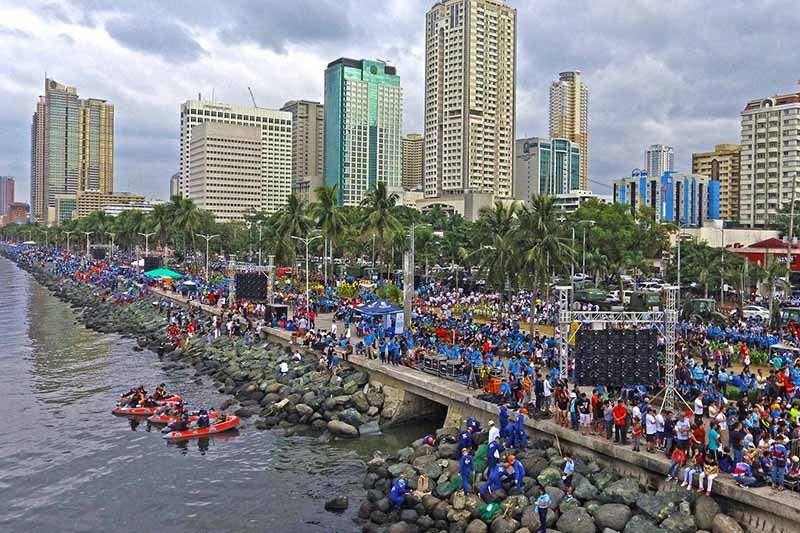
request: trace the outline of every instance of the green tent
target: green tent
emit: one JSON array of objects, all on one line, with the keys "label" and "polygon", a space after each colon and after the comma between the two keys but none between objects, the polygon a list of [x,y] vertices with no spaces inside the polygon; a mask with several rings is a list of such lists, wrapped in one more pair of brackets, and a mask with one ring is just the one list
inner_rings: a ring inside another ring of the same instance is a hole
[{"label": "green tent", "polygon": [[164,268],[159,268],[146,272],[145,276],[156,279],[162,278],[181,279],[182,275],[170,269]]}]

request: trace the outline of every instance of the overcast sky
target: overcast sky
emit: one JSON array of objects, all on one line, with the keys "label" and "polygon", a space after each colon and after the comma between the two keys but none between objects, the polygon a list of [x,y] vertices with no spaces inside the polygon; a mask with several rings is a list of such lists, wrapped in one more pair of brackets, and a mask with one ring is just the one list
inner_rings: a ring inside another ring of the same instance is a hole
[{"label": "overcast sky", "polygon": [[[80,97],[106,98],[116,106],[115,188],[166,199],[169,177],[178,170],[179,104],[201,93],[227,103],[249,104],[248,86],[252,87],[259,107],[277,107],[292,99],[322,100],[325,64],[341,56],[383,59],[397,66],[405,93],[405,132],[420,132],[423,117],[424,15],[434,0],[186,0],[105,0],[25,1],[0,0],[0,175],[18,176],[17,198],[28,202],[30,150],[30,122],[37,96],[43,93],[45,73],[59,82],[78,87]],[[715,143],[739,142],[739,112],[747,100],[797,90],[800,8],[796,0],[508,0],[518,11],[517,136],[547,135],[548,85],[562,70],[581,70],[590,91],[590,174],[595,192],[609,193],[608,182],[642,165],[644,148],[653,142],[675,145],[677,170],[690,170],[691,152],[711,149]]]}]

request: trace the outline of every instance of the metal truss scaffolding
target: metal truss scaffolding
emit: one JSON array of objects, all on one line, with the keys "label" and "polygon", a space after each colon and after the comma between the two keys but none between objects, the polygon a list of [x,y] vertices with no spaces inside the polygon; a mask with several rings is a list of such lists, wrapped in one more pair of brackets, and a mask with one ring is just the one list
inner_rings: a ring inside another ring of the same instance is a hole
[{"label": "metal truss scaffolding", "polygon": [[556,290],[559,304],[559,313],[558,338],[559,368],[562,379],[568,379],[569,339],[571,324],[576,322],[583,326],[591,324],[616,325],[653,325],[663,327],[662,333],[665,340],[665,387],[657,396],[663,395],[662,409],[666,408],[673,409],[678,399],[686,403],[676,389],[676,374],[675,370],[676,340],[678,325],[678,313],[677,306],[678,286],[668,286],[664,288],[664,311],[635,312],[615,311],[574,311],[570,309],[571,286],[557,286]]}]

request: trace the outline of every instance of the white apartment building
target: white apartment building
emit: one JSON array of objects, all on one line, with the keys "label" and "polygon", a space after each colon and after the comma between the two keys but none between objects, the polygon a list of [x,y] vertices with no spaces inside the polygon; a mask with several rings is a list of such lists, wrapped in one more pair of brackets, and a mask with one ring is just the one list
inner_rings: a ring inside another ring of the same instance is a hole
[{"label": "white apartment building", "polygon": [[654,144],[649,146],[645,153],[645,169],[650,178],[659,179],[664,172],[674,170],[674,148],[663,144]]},{"label": "white apartment building", "polygon": [[193,127],[189,153],[189,161],[188,198],[192,199],[198,207],[210,211],[218,222],[244,221],[246,215],[259,211],[262,206],[261,196],[262,186],[262,144],[261,129],[255,126],[207,122]]},{"label": "white apartment building", "polygon": [[549,137],[567,139],[578,144],[581,152],[580,189],[589,190],[589,175],[588,171],[589,149],[588,113],[589,97],[588,88],[583,84],[580,71],[568,71],[559,73],[559,80],[552,83],[550,89]]},{"label": "white apartment building", "polygon": [[513,154],[515,134],[516,11],[501,0],[443,0],[436,3],[426,15],[426,41],[424,145],[424,192],[426,198],[460,195],[466,191],[491,194],[499,198],[511,198],[513,193]]},{"label": "white apartment building", "polygon": [[292,191],[292,113],[270,109],[235,105],[199,100],[189,100],[181,106],[180,171],[180,192],[183,197],[189,197],[189,165],[192,130],[197,125],[209,122],[257,127],[261,133],[261,180],[260,209],[270,213],[275,211],[285,204]]},{"label": "white apartment building", "polygon": [[800,200],[800,191],[797,178],[800,171],[800,92],[749,101],[741,114],[741,167],[739,221],[742,225],[753,227],[763,227],[772,223],[779,210],[791,205],[792,200]]}]

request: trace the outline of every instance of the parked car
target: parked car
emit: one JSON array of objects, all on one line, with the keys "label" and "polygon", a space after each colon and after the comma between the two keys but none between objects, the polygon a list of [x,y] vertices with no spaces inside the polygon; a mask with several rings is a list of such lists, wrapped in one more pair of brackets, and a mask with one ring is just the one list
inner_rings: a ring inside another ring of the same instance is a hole
[{"label": "parked car", "polygon": [[765,322],[769,320],[769,310],[764,307],[756,305],[745,305],[742,309],[742,318],[747,319],[755,318]]},{"label": "parked car", "polygon": [[639,284],[639,289],[646,292],[659,292],[662,290],[663,286],[661,283],[653,281],[647,281]]}]

